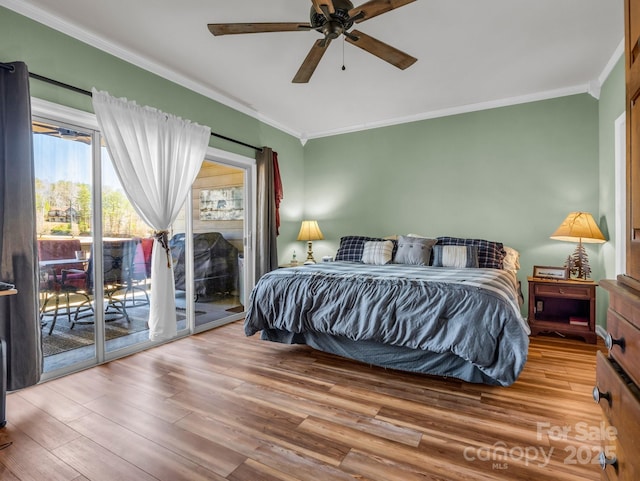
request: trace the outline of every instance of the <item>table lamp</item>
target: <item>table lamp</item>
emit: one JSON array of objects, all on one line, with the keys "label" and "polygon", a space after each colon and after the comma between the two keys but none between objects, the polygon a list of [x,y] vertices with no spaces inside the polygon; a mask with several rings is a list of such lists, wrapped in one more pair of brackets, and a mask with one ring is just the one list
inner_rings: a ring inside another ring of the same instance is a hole
[{"label": "table lamp", "polygon": [[315,260],[313,256],[312,245],[312,240],[320,240],[324,239],[323,235],[319,228],[317,221],[313,220],[303,220],[301,226],[297,239],[298,240],[308,241],[308,245],[307,258],[304,264],[314,264]]},{"label": "table lamp", "polygon": [[571,212],[556,230],[550,237],[551,239],[572,242],[579,242],[573,254],[568,257],[565,267],[568,267],[571,274],[580,279],[587,279],[591,272],[588,260],[588,256],[582,244],[585,243],[603,243],[607,241],[590,213],[580,212]]}]

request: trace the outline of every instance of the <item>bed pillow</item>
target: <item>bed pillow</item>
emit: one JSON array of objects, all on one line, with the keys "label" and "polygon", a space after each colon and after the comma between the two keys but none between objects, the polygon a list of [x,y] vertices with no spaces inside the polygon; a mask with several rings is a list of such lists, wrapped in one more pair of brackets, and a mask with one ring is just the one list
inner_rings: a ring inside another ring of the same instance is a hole
[{"label": "bed pillow", "polygon": [[478,250],[477,246],[434,245],[433,250],[433,266],[436,267],[474,268],[478,268]]},{"label": "bed pillow", "polygon": [[470,239],[450,237],[437,237],[437,245],[448,245],[469,246],[473,246],[477,247],[478,253],[478,266],[481,268],[490,268],[503,269],[503,263],[506,253],[502,243],[480,239]]},{"label": "bed pillow", "polygon": [[436,239],[432,239],[407,236],[399,236],[398,241],[398,248],[393,262],[400,264],[419,265],[429,265],[431,256],[432,248],[436,243]]},{"label": "bed pillow", "polygon": [[[345,236],[340,239],[340,244],[335,257],[335,261],[341,261],[362,262],[362,259],[365,243],[369,241],[383,241],[386,239],[364,236]],[[393,250],[393,256],[397,248],[397,241],[392,240]]]},{"label": "bed pillow", "polygon": [[374,239],[370,237],[360,236],[345,236],[340,239],[340,244],[335,257],[335,261],[346,261],[361,262],[365,242],[372,240]]},{"label": "bed pillow", "polygon": [[393,254],[393,242],[389,240],[384,241],[366,241],[363,248],[362,262],[366,264],[383,265],[391,262]]},{"label": "bed pillow", "polygon": [[504,270],[519,271],[520,267],[519,259],[520,255],[518,251],[508,246],[504,246],[505,253],[505,257],[503,261],[503,266]]}]

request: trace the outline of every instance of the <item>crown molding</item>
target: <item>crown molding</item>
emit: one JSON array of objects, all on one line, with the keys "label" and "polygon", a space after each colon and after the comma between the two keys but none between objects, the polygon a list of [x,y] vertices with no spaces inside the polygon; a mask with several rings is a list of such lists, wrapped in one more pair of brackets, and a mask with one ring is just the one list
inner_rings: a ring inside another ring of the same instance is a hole
[{"label": "crown molding", "polygon": [[527,103],[589,92],[590,84],[584,84],[571,87],[526,95],[473,104],[464,105],[421,113],[419,114],[376,122],[362,124],[342,129],[336,129],[307,135],[305,139],[310,139],[319,138],[377,128],[385,127],[407,123],[444,117],[461,114]]},{"label": "crown molding", "polygon": [[256,111],[245,104],[190,79],[181,74],[149,60],[145,57],[136,54],[115,43],[109,41],[86,30],[73,23],[67,22],[41,9],[34,7],[19,0],[0,0],[0,5],[27,17],[55,30],[61,32],[98,49],[193,91],[262,122],[299,139],[300,133]]},{"label": "crown molding", "polygon": [[170,69],[151,61],[76,25],[62,20],[54,15],[19,0],[0,0],[0,5],[16,12],[105,52],[182,86],[244,114],[300,140],[303,147],[308,140],[419,121],[479,111],[583,93],[588,93],[598,100],[600,93],[600,89],[624,52],[624,37],[620,42],[598,78],[585,84],[559,89],[520,96],[473,104],[464,105],[407,116],[365,123],[337,129],[307,133],[294,130],[268,117],[245,104],[190,79]]},{"label": "crown molding", "polygon": [[598,77],[598,83],[602,86],[605,82],[619,60],[624,54],[624,36],[620,41],[609,60]]},{"label": "crown molding", "polygon": [[587,93],[599,100],[601,88],[624,53],[624,38],[622,38],[597,79],[583,85],[578,85],[562,89],[480,103],[421,113],[413,116],[396,118],[372,123],[367,123],[345,128],[307,134],[300,138],[304,146],[307,141],[311,139],[356,132],[370,129],[390,126],[417,121],[431,119],[453,115],[514,105],[536,101],[583,93]]}]

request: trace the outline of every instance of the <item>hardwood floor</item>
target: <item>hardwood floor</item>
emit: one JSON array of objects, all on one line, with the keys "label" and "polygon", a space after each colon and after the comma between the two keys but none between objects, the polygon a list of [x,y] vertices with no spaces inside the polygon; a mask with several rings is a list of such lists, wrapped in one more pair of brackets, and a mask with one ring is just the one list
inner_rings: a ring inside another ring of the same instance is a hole
[{"label": "hardwood floor", "polygon": [[372,367],[315,351],[305,346],[286,346],[244,337],[241,321],[8,395],[6,427],[0,431],[0,444],[13,443],[0,451],[0,479],[7,481],[117,480],[342,481],[509,480],[570,481],[599,479],[600,411],[591,396],[595,378],[595,351],[606,348],[577,341],[540,337],[532,338],[528,363],[518,382],[509,388],[491,387]]}]

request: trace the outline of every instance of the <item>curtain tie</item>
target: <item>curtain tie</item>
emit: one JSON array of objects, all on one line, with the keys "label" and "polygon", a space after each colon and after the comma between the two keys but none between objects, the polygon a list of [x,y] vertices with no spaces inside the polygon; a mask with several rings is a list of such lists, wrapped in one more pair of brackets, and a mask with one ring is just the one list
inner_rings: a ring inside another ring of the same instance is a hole
[{"label": "curtain tie", "polygon": [[154,237],[165,251],[167,258],[167,268],[171,268],[171,257],[169,245],[168,241],[168,237],[169,231],[167,230],[163,230],[161,231],[154,231]]}]

